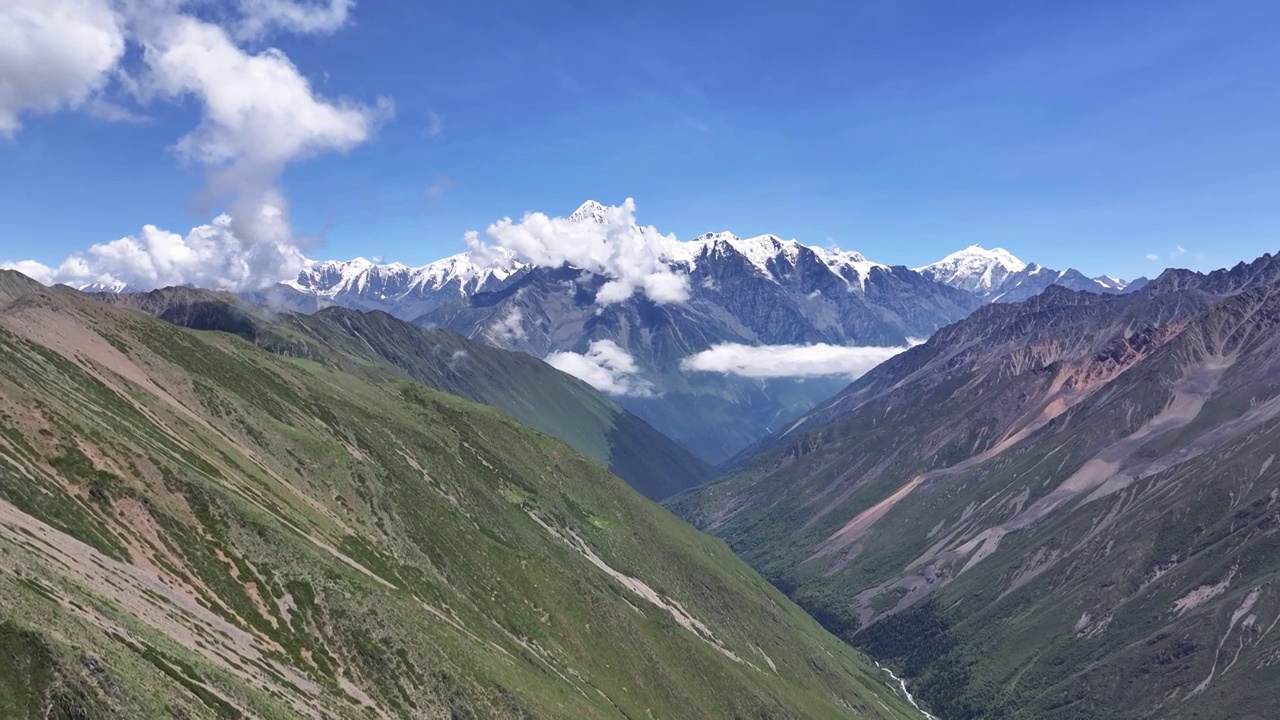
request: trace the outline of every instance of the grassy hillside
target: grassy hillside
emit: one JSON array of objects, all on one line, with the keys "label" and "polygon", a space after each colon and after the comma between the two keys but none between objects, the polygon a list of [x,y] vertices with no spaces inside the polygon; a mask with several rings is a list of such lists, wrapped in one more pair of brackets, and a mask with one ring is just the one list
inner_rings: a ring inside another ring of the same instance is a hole
[{"label": "grassy hillside", "polygon": [[716,541],[699,534],[560,441],[523,428],[504,413],[394,377],[378,381],[301,357],[272,354],[233,334],[195,331],[68,292],[8,292],[13,301],[0,310],[0,717],[535,718],[902,718],[917,717],[867,661],[823,630]]},{"label": "grassy hillside", "polygon": [[397,377],[415,380],[431,387],[505,410],[526,426],[557,437],[589,457],[601,463],[651,499],[661,499],[712,479],[713,469],[684,448],[585,383],[523,353],[507,351],[472,342],[450,332],[421,328],[381,312],[364,312],[332,306],[312,314],[275,313],[251,307],[230,295],[183,288],[169,288],[139,295],[102,295],[98,299],[147,311],[169,322],[196,329],[219,330],[239,335],[270,351],[306,358],[380,381]]}]

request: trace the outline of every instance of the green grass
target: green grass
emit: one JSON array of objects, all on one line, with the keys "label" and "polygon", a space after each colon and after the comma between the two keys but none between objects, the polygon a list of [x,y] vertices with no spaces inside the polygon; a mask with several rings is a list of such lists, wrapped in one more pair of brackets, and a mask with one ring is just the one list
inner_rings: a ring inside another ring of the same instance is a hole
[{"label": "green grass", "polygon": [[[294,701],[316,702],[336,717],[366,717],[350,687],[393,717],[440,714],[456,717],[918,718],[866,660],[836,639],[737,558],[724,543],[700,534],[558,439],[527,429],[506,413],[424,387],[394,373],[377,378],[305,357],[270,354],[238,336],[189,330],[73,296],[54,306],[57,320],[103,332],[150,381],[141,387],[85,356],[68,358],[0,329],[0,404],[14,419],[40,417],[49,432],[0,437],[10,480],[0,484],[0,499],[106,555],[165,575],[164,585],[142,585],[112,570],[106,581],[52,561],[38,538],[0,529],[0,617],[61,647],[91,648],[128,693],[96,699],[117,716],[152,717],[178,705],[194,717],[292,717]],[[599,569],[563,538],[577,536],[612,568],[643,582],[706,626],[721,650]],[[181,587],[191,600],[175,601],[165,588]],[[20,582],[7,568],[26,568]]]}]

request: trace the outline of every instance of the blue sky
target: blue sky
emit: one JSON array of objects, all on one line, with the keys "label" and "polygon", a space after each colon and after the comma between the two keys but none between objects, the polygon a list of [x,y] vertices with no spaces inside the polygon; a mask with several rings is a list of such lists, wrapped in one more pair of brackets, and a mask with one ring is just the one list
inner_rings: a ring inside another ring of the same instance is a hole
[{"label": "blue sky", "polygon": [[[708,230],[775,234],[857,250],[881,262],[918,266],[972,243],[1006,247],[1027,261],[1132,277],[1172,264],[1208,270],[1280,248],[1280,3],[1251,0],[1136,2],[937,1],[795,2],[422,2],[362,0],[331,34],[279,34],[246,42],[250,52],[277,45],[326,99],[393,100],[395,115],[354,148],[288,164],[280,183],[312,257],[379,256],[416,265],[461,250],[463,232],[529,210],[565,215],[589,197],[614,205],[634,196],[639,220],[685,239]],[[21,129],[0,144],[0,260],[34,259],[54,265],[72,251],[137,232],[148,222],[182,234],[222,208],[199,203],[205,170],[172,150],[201,121],[201,107],[193,101],[139,101],[120,93],[114,99],[145,120],[110,123],[73,110],[23,116]]]}]

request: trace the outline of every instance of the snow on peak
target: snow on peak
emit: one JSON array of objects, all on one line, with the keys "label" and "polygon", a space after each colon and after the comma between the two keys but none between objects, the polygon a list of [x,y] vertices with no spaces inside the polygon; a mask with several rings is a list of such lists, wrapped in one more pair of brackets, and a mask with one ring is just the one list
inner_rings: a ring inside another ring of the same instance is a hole
[{"label": "snow on peak", "polygon": [[1123,290],[1128,287],[1129,283],[1128,281],[1108,275],[1103,275],[1091,279],[1104,288],[1118,292]]},{"label": "snow on peak", "polygon": [[588,200],[570,215],[568,220],[578,222],[589,222],[605,223],[605,217],[606,207],[602,204],[594,200]]},{"label": "snow on peak", "polygon": [[807,250],[847,284],[858,283],[860,287],[864,287],[872,268],[887,268],[887,266],[869,260],[858,252],[807,246],[794,239],[787,240],[771,234],[742,238],[726,231],[705,233],[687,242],[678,242],[665,253],[664,259],[673,264],[684,265],[690,272],[696,268],[698,259],[705,252],[711,257],[722,256],[730,251],[745,258],[761,276],[776,282],[778,278],[769,263],[785,260],[792,265],[798,264],[801,253]]},{"label": "snow on peak", "polygon": [[490,262],[477,262],[477,258],[470,252],[461,253],[418,267],[411,267],[401,263],[380,264],[361,257],[346,261],[309,261],[295,280],[283,283],[298,290],[321,296],[331,297],[346,293],[363,293],[374,287],[383,300],[388,295],[397,296],[413,290],[437,291],[456,281],[459,294],[475,290],[491,279],[504,280],[523,267],[510,252],[503,250]]},{"label": "snow on peak", "polygon": [[1027,265],[1003,248],[988,249],[976,244],[964,249],[954,252],[937,262],[914,269],[926,277],[969,292],[988,292],[999,286],[1008,276],[1027,269]]},{"label": "snow on peak", "polygon": [[860,287],[864,289],[872,270],[878,268],[886,271],[889,266],[869,260],[860,253],[833,248],[828,248],[811,248],[818,257],[837,275],[850,284],[856,279]]}]

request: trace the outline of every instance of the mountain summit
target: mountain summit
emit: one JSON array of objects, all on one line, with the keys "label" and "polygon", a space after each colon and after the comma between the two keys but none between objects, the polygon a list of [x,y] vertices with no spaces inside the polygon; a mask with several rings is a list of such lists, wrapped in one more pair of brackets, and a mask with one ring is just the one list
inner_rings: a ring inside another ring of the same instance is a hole
[{"label": "mountain summit", "polygon": [[987,302],[1017,302],[1036,295],[1052,285],[1059,285],[1070,289],[1101,294],[1115,294],[1138,289],[1142,283],[1131,283],[1106,275],[1091,279],[1073,268],[1062,271],[1054,270],[1035,263],[1025,263],[1003,248],[987,249],[977,243],[951,254],[936,262],[915,269],[930,279],[970,293]]},{"label": "mountain summit", "polygon": [[914,269],[929,278],[975,294],[989,293],[1000,287],[1009,277],[1026,269],[1027,265],[1002,247],[989,250],[975,244],[953,253],[934,263]]},{"label": "mountain summit", "polygon": [[590,222],[603,223],[605,219],[606,206],[594,200],[588,200],[569,216],[569,220],[579,222]]}]

